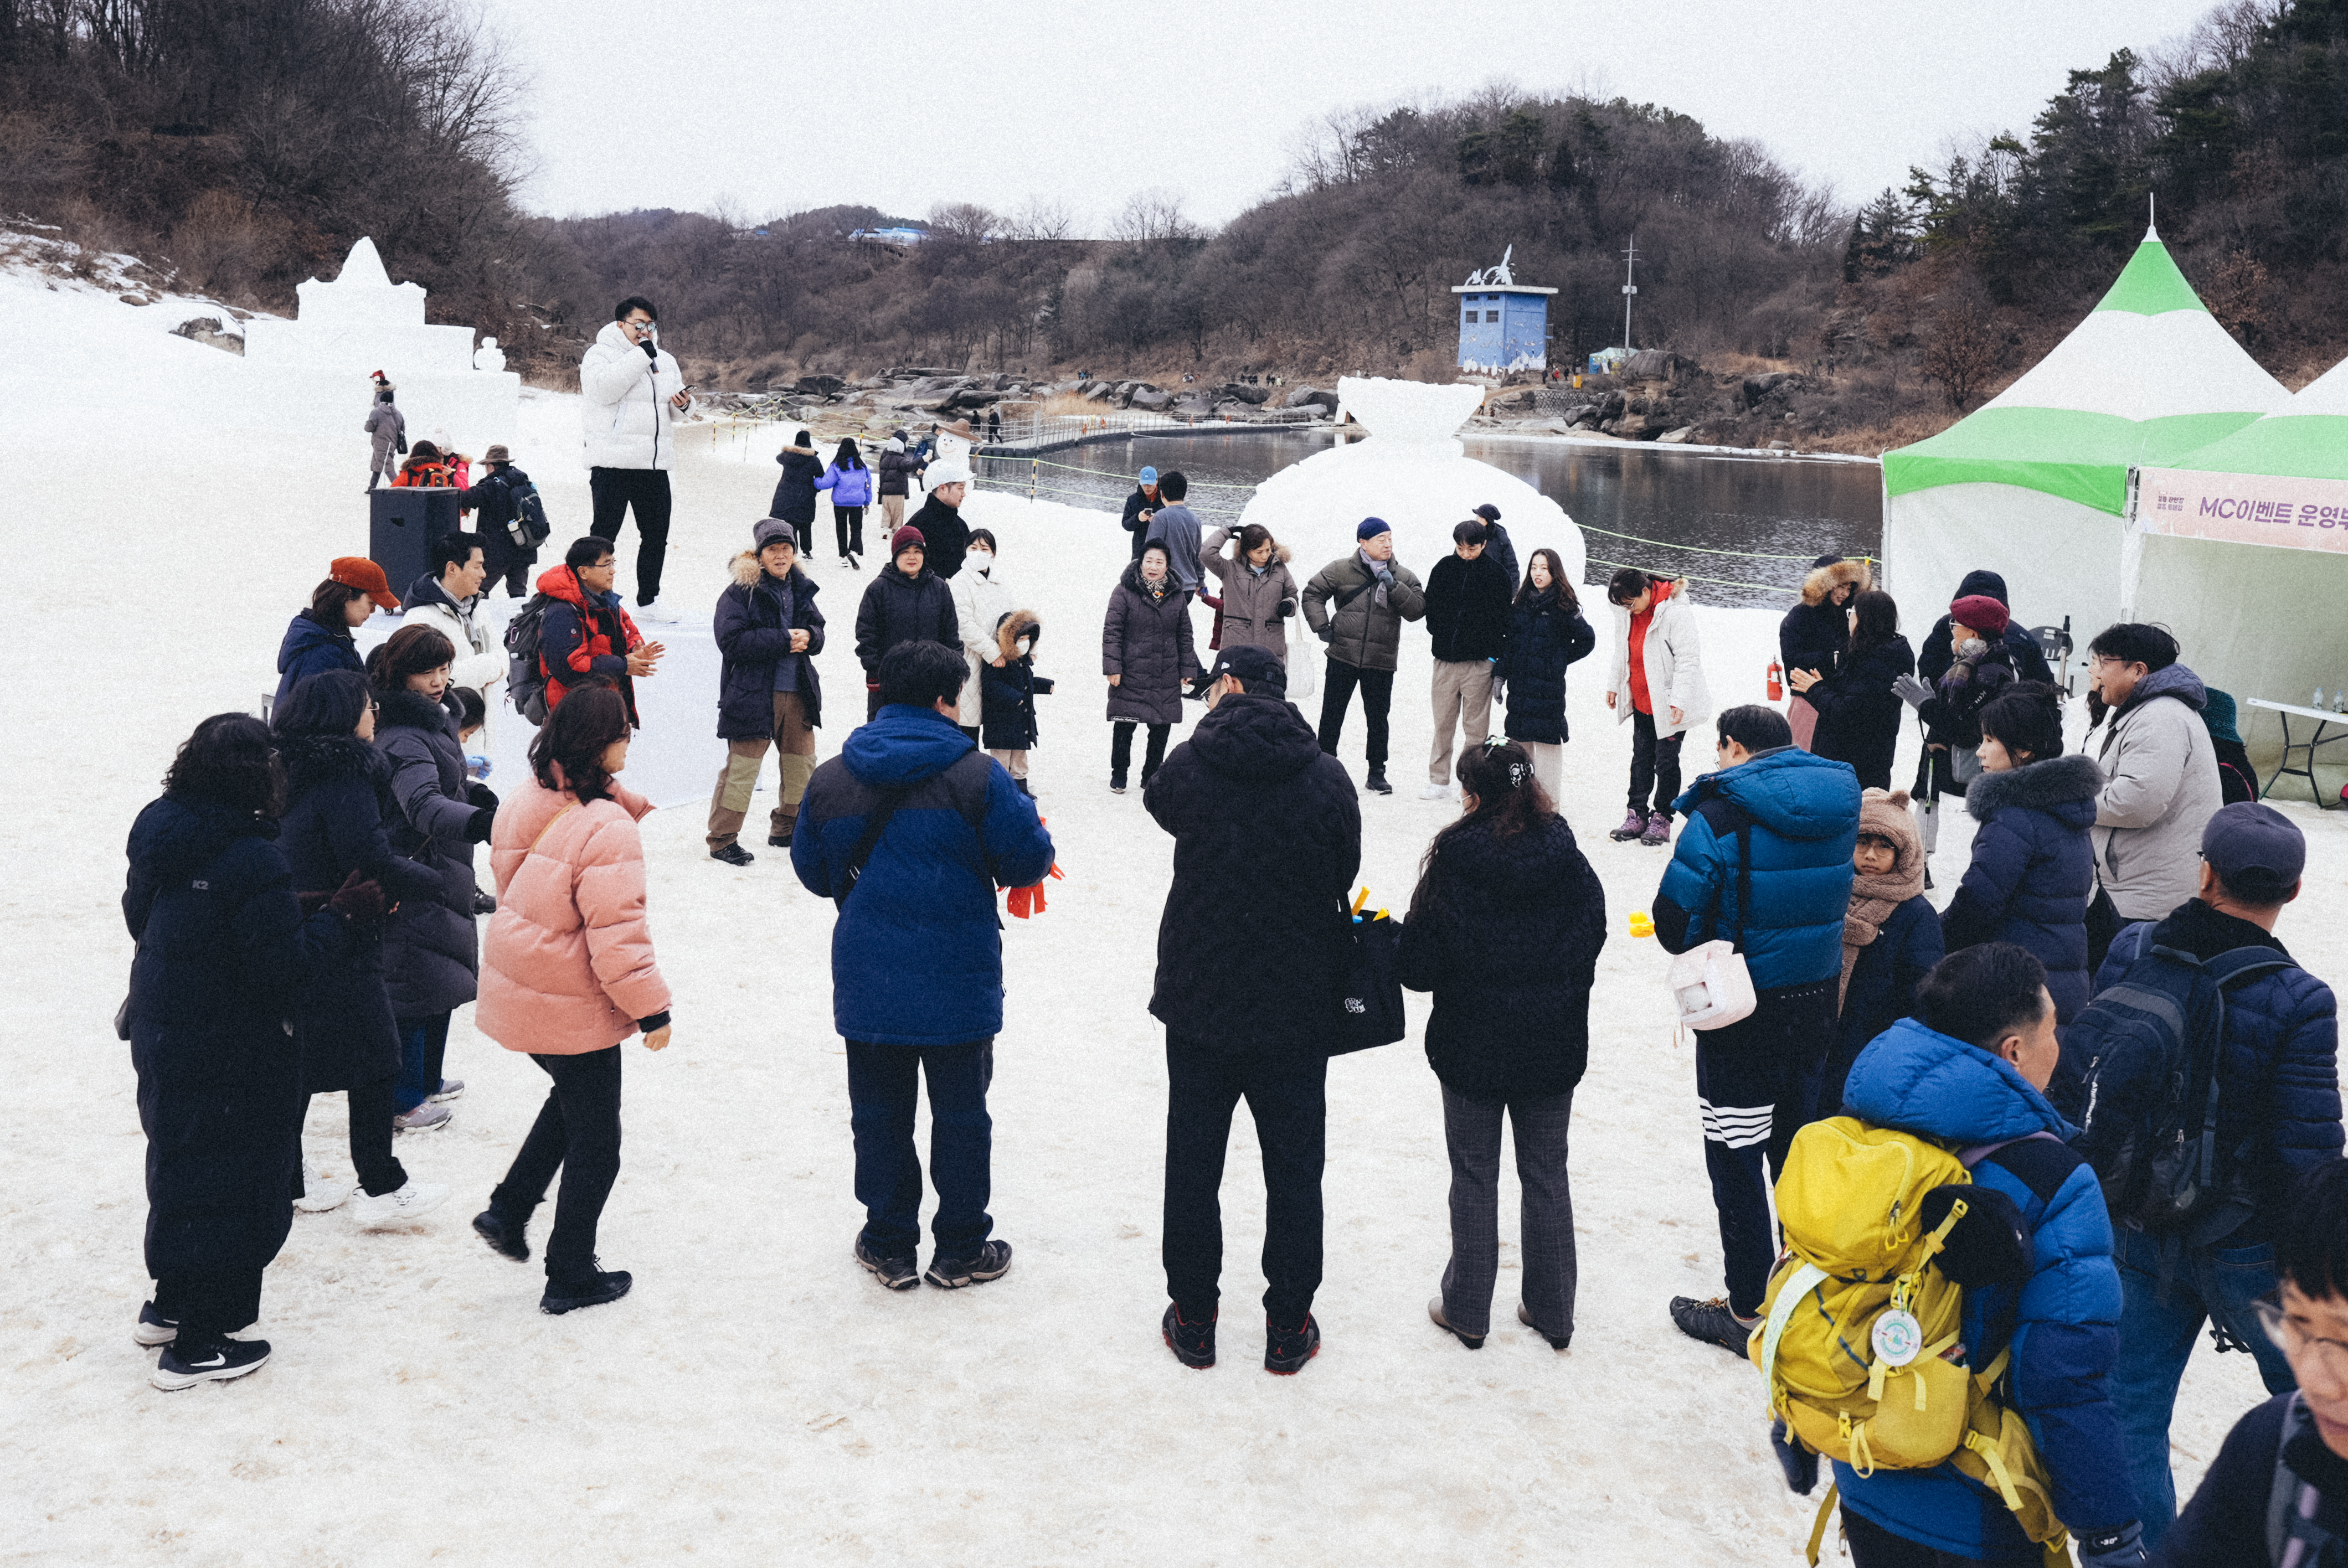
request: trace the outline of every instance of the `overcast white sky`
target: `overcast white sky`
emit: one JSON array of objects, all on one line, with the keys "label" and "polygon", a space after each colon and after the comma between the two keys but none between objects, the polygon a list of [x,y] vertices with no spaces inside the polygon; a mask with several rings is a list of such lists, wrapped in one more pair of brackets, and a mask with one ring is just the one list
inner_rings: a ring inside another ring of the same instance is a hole
[{"label": "overcast white sky", "polygon": [[1034,196],[1062,202],[1091,234],[1137,190],[1176,190],[1195,219],[1225,222],[1274,185],[1300,126],[1334,108],[1428,94],[1464,94],[1499,76],[1534,91],[1586,84],[1696,116],[1714,134],[1757,138],[1783,160],[1856,203],[1931,159],[1952,135],[2027,126],[2068,71],[2182,34],[2209,0],[1494,0],[1478,5],[1200,0],[1012,0],[941,5],[874,0],[818,7],[779,0],[483,0],[534,86],[530,139],[539,168],[523,192],[530,208],[555,215],[731,202],[752,219],[850,200],[918,218],[935,201],[967,200],[1010,210]]}]

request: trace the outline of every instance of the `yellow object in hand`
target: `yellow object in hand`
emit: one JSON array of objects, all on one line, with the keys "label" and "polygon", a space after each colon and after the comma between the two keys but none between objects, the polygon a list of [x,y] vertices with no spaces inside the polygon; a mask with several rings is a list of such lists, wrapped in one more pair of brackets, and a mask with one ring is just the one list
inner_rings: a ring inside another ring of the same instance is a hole
[{"label": "yellow object in hand", "polygon": [[1647,912],[1634,909],[1629,913],[1628,927],[1630,935],[1635,938],[1653,938],[1655,929],[1651,917]]},{"label": "yellow object in hand", "polygon": [[1358,916],[1365,904],[1369,895],[1369,890],[1365,884],[1352,905],[1350,913]]}]

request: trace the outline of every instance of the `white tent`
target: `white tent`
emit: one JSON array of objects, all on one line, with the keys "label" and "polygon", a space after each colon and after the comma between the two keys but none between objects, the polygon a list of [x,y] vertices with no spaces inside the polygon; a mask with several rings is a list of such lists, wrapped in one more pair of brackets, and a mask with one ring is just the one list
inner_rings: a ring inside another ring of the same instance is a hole
[{"label": "white tent", "polygon": [[2003,394],[1940,436],[1884,454],[1884,549],[1889,584],[1914,625],[1929,624],[1967,571],[1986,568],[2005,577],[2017,615],[2030,625],[2059,624],[2068,616],[2078,644],[2122,616],[2123,523],[2130,467],[2175,460],[2288,405],[2289,395],[2209,315],[2156,235],[2149,231],[2111,288],[2080,326]]}]

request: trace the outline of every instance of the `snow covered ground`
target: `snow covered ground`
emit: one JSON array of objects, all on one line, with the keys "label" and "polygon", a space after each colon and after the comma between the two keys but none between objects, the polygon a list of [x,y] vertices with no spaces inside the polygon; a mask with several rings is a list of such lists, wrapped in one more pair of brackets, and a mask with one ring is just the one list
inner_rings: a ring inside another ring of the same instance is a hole
[{"label": "snow covered ground", "polygon": [[[1108,516],[982,494],[970,509],[1003,538],[1002,568],[1045,620],[1040,664],[1056,677],[1034,776],[1066,873],[1044,916],[1006,932],[1009,999],[995,1088],[994,1212],[1017,1266],[984,1289],[887,1295],[856,1266],[844,1059],[829,1020],[829,905],[800,890],[779,853],[737,872],[705,857],[702,805],[716,765],[705,615],[775,479],[771,446],[686,442],[671,559],[678,655],[652,685],[633,775],[670,806],[647,820],[654,933],[677,998],[675,1050],[627,1055],[626,1163],[602,1226],[602,1255],[638,1278],[626,1302],[557,1319],[536,1312],[540,1276],[484,1249],[466,1225],[527,1129],[545,1080],[458,1018],[448,1070],[470,1084],[449,1131],[401,1142],[410,1169],[458,1195],[406,1232],[358,1233],[345,1213],[302,1217],[267,1282],[268,1368],[242,1383],[161,1395],[127,1333],[143,1296],[141,1148],[129,1062],[108,1029],[130,958],[118,907],[125,830],[197,718],[259,703],[283,629],[334,555],[365,548],[362,438],[327,451],[272,436],[230,354],[168,336],[171,302],[140,307],[0,273],[13,352],[0,360],[8,572],[0,592],[26,665],[0,696],[12,760],[0,825],[0,937],[16,981],[0,1025],[17,1089],[0,1124],[0,1491],[8,1500],[0,1563],[244,1563],[884,1562],[1792,1561],[1812,1512],[1776,1479],[1749,1368],[1672,1330],[1666,1298],[1720,1288],[1688,1050],[1674,1046],[1660,998],[1661,956],[1622,926],[1651,897],[1663,854],[1610,843],[1628,750],[1591,673],[1574,681],[1565,802],[1612,906],[1574,1150],[1582,1286],[1574,1348],[1560,1356],[1511,1321],[1513,1243],[1506,1243],[1491,1341],[1471,1355],[1425,1318],[1447,1249],[1438,1091],[1415,1040],[1332,1066],[1324,1353],[1293,1380],[1259,1369],[1261,1183],[1244,1116],[1231,1154],[1221,1368],[1184,1371],[1159,1343],[1161,1037],[1144,1009],[1170,850],[1134,794],[1110,797],[1095,643],[1127,539]],[[1427,838],[1454,807],[1414,799],[1427,743],[1426,639],[1411,635],[1395,705],[1395,797],[1365,799],[1365,876],[1378,902],[1401,906]],[[2348,845],[2341,819],[2287,804],[2314,844],[2307,892],[2281,933],[2319,973],[2348,975]],[[2188,1374],[2176,1436],[2184,1488],[2259,1389],[2248,1358],[2201,1351]],[[530,396],[520,449],[567,539],[587,516],[571,399]],[[1704,610],[1712,685],[1723,702],[1756,698],[1773,639],[1766,612]],[[816,556],[829,617],[828,757],[860,709],[849,627],[863,580]],[[315,1106],[306,1146],[328,1171],[347,1173],[338,1096]],[[1965,862],[1962,816],[1941,843],[1943,887]]]}]

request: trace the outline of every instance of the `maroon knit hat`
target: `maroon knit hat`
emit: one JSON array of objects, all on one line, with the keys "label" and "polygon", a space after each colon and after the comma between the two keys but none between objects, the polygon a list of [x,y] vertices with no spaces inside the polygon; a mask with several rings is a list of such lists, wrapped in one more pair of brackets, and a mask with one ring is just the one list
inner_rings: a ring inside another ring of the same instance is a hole
[{"label": "maroon knit hat", "polygon": [[891,537],[890,552],[892,559],[909,548],[920,548],[926,551],[926,541],[919,529],[910,525],[904,525],[896,529]]},{"label": "maroon knit hat", "polygon": [[2008,607],[1989,595],[1971,595],[1957,600],[1951,604],[1949,612],[1952,622],[1963,625],[1992,638],[2003,637],[2011,622]]}]

